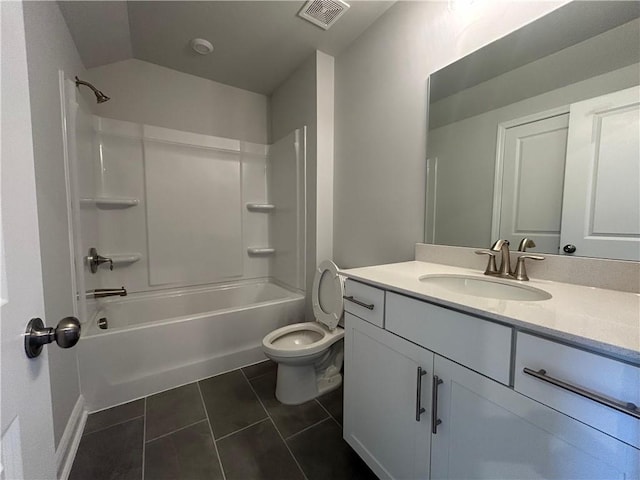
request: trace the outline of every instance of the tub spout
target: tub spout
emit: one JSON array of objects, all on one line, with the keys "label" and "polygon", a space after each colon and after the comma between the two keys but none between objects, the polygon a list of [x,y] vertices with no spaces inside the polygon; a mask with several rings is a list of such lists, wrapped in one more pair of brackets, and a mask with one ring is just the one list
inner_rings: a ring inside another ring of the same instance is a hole
[{"label": "tub spout", "polygon": [[124,286],[120,288],[105,288],[90,290],[86,292],[86,298],[102,298],[112,296],[127,296],[127,291]]}]

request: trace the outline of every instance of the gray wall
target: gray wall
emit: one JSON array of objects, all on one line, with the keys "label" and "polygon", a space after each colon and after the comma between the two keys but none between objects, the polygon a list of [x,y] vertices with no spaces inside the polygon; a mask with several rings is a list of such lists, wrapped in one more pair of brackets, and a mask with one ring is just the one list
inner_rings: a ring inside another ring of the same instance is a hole
[{"label": "gray wall", "polygon": [[[307,206],[306,204],[306,291],[311,292],[316,265],[323,259],[332,259],[333,239],[331,229],[333,225],[333,113],[334,59],[321,52],[316,52],[298,67],[295,72],[273,92],[270,98],[270,117],[271,143],[275,142],[295,129],[307,125],[306,188]],[[306,316],[310,320],[314,318],[311,306],[311,295],[307,295]]]},{"label": "gray wall", "polygon": [[[38,211],[45,304],[45,325],[54,327],[59,320],[74,313],[72,282],[71,255],[69,243],[70,227],[67,215],[67,205],[58,70],[63,69],[68,76],[83,75],[84,69],[56,2],[24,2],[24,10],[32,117]],[[74,406],[80,396],[76,350],[64,350],[54,346],[46,349],[49,359],[55,444],[57,449]]]},{"label": "gray wall", "polygon": [[87,70],[86,77],[98,88],[111,97],[110,101],[99,106],[96,111],[99,115],[111,118],[204,134],[266,144],[268,137],[268,98],[263,95],[233,87],[136,59],[130,59]]},{"label": "gray wall", "polygon": [[447,2],[398,2],[336,58],[334,237],[334,256],[339,266],[346,267],[411,260],[414,255],[414,244],[423,240],[426,166],[426,79],[430,73],[567,2],[475,2],[468,11],[449,11]]}]

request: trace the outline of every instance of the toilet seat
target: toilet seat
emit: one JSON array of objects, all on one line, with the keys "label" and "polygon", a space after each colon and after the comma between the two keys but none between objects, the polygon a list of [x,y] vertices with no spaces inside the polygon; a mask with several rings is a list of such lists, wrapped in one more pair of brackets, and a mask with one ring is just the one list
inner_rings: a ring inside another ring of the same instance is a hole
[{"label": "toilet seat", "polygon": [[332,330],[336,328],[343,315],[344,308],[343,303],[344,288],[343,281],[338,272],[338,268],[331,260],[325,260],[318,265],[314,279],[312,291],[312,304],[314,315],[317,321],[322,323]]},{"label": "toilet seat", "polygon": [[[330,331],[322,325],[315,322],[305,322],[288,325],[278,329],[265,336],[262,343],[266,354],[284,358],[299,357],[316,354],[325,350],[334,343],[344,337],[344,329],[337,329]],[[316,341],[314,335],[318,336]]]}]

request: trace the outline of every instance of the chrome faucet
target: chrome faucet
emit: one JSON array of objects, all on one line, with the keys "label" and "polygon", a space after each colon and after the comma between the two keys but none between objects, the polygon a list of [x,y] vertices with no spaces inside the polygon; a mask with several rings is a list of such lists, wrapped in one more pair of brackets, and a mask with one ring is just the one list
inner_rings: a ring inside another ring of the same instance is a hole
[{"label": "chrome faucet", "polygon": [[505,239],[500,239],[495,242],[490,249],[490,251],[499,252],[501,253],[501,262],[500,267],[496,274],[499,276],[508,278],[513,276],[511,272],[510,261],[510,253],[509,248],[510,242]]},{"label": "chrome faucet", "polygon": [[86,291],[86,298],[101,298],[113,296],[127,296],[128,294],[126,289],[124,286],[120,288],[102,288]]},{"label": "chrome faucet", "polygon": [[[500,239],[494,243],[489,250],[477,250],[475,254],[489,255],[489,260],[484,274],[487,275],[513,279],[521,281],[529,281],[526,271],[525,264],[525,260],[529,259],[534,260],[544,260],[545,257],[536,255],[524,254],[518,257],[515,270],[511,271],[509,241],[505,239]],[[532,248],[536,246],[532,239],[524,238],[520,243],[518,251],[525,252],[527,248]],[[501,254],[501,260],[500,269],[497,268],[495,258],[498,252]]]}]

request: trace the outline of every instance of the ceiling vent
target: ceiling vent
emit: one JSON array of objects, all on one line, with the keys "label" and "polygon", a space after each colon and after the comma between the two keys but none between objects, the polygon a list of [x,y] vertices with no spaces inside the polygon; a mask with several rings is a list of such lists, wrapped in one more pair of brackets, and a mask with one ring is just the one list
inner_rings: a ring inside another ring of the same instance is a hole
[{"label": "ceiling vent", "polygon": [[350,7],[347,3],[341,0],[309,0],[303,7],[298,14],[302,18],[326,30],[334,24]]}]

